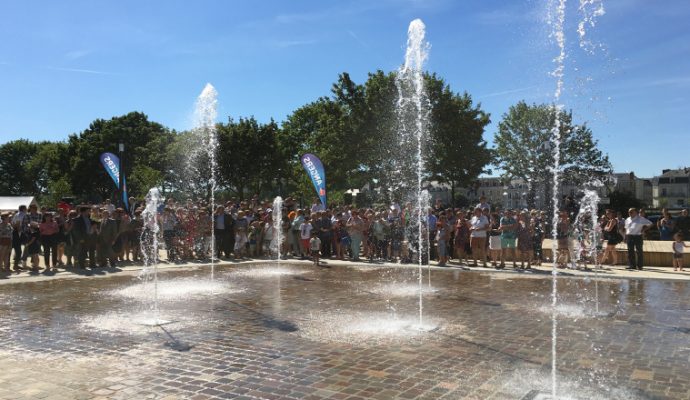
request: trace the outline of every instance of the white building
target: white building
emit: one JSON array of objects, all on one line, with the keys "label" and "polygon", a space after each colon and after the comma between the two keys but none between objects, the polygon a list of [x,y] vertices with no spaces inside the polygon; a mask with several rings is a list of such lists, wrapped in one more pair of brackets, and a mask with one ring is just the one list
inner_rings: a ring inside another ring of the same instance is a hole
[{"label": "white building", "polygon": [[[500,206],[501,208],[524,209],[528,208],[528,197],[530,190],[529,183],[521,179],[506,180],[500,177],[484,177],[478,179],[478,184],[468,192],[467,196],[471,202],[477,202],[480,196],[485,196],[488,202],[495,206]],[[577,200],[583,189],[582,185],[575,185],[564,182],[559,185],[559,191],[558,198],[560,199],[564,196],[569,196]],[[545,192],[543,186],[535,188],[535,207],[540,209],[545,207],[546,202],[544,198]],[[597,190],[601,199],[607,199],[607,191],[605,187],[600,187]]]},{"label": "white building", "polygon": [[632,195],[637,199],[647,205],[653,205],[653,188],[652,179],[646,178],[640,178],[635,176],[634,172],[629,172],[627,173],[615,173],[613,174],[616,181],[615,185],[612,189],[621,192],[626,192]]},{"label": "white building", "polygon": [[661,175],[652,179],[653,190],[653,203],[654,207],[659,208],[665,207],[674,208],[687,207],[690,203],[690,168],[682,168],[673,170],[667,169],[663,170]]}]

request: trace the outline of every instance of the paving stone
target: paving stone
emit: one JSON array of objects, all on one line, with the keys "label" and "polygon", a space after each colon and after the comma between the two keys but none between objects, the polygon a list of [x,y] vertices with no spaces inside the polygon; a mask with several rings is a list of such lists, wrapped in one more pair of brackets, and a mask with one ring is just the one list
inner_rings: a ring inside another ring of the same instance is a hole
[{"label": "paving stone", "polygon": [[[552,316],[550,306],[551,281],[547,274],[496,274],[435,270],[431,274],[435,291],[423,296],[425,317],[438,323],[440,329],[422,335],[406,329],[377,337],[378,323],[417,318],[419,295],[412,290],[402,294],[380,289],[389,283],[405,288],[417,285],[417,269],[374,265],[363,269],[335,266],[316,270],[306,265],[280,265],[291,274],[260,276],[249,272],[277,266],[238,265],[217,267],[216,280],[239,290],[222,293],[185,296],[160,302],[160,315],[176,322],[160,327],[137,326],[130,321],[151,304],[114,294],[118,290],[141,282],[133,275],[113,275],[91,279],[13,280],[0,288],[0,398],[93,399],[204,399],[227,398],[303,399],[520,399],[536,387],[550,387]],[[687,335],[690,330],[690,288],[686,282],[598,279],[563,277],[557,281],[562,308],[557,309],[558,333],[558,376],[563,387],[577,387],[576,399],[610,398],[609,388],[622,389],[618,398],[685,399],[690,392],[687,365],[690,355]],[[162,271],[160,281],[206,278],[208,270],[201,267]],[[366,325],[369,334],[348,336],[357,324]],[[185,342],[191,347],[179,352],[170,342]]]}]

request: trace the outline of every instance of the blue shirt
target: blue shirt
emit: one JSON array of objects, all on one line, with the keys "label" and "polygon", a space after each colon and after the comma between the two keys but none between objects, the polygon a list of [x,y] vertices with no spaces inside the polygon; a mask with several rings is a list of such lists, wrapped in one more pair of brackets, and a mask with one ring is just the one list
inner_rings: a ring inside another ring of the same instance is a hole
[{"label": "blue shirt", "polygon": [[220,214],[215,217],[216,224],[215,229],[217,229],[224,230],[225,228],[225,223],[224,225],[225,219],[225,214]]},{"label": "blue shirt", "polygon": [[430,214],[429,216],[428,214],[428,222],[427,220],[428,226],[430,231],[435,231],[436,229],[437,222],[437,218],[434,214]]}]

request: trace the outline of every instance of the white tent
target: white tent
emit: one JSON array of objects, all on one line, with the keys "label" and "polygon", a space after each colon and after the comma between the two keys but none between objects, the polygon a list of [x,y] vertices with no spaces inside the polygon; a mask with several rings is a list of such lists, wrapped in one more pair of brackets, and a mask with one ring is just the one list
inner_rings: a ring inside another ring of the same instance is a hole
[{"label": "white tent", "polygon": [[34,205],[39,206],[34,196],[0,196],[0,212],[5,212],[7,211],[16,212],[21,204],[27,206]]}]

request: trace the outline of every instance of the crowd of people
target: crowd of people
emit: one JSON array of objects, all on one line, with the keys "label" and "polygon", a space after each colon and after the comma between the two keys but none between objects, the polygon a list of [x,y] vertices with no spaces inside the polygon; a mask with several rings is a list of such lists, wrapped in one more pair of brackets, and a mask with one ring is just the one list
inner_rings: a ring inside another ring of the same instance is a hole
[{"label": "crowd of people", "polygon": [[[321,259],[362,260],[407,263],[436,260],[439,266],[446,266],[451,259],[457,259],[461,265],[503,268],[510,262],[515,269],[527,269],[544,262],[543,240],[552,236],[551,218],[544,210],[494,210],[484,197],[471,209],[446,207],[439,200],[420,216],[411,202],[363,209],[352,205],[325,207],[316,198],[310,207],[300,208],[294,198],[287,197],[279,210],[272,210],[273,203],[254,198],[243,202],[233,198],[214,207],[202,200],[179,202],[171,198],[159,206],[152,218],[145,219],[144,204],[131,197],[129,210],[118,208],[107,200],[104,204],[71,206],[61,203],[55,211],[22,206],[14,213],[3,213],[0,225],[0,270],[7,272],[29,269],[34,272],[40,271],[40,256],[46,273],[61,268],[85,268],[114,267],[123,262],[141,262],[143,257],[149,257],[146,246],[152,234],[159,234],[168,262],[196,260],[272,257],[312,259],[317,266]],[[633,208],[626,219],[612,210],[606,210],[594,225],[592,215],[578,215],[577,208],[569,207],[560,211],[555,231],[557,246],[556,262],[559,268],[586,268],[588,262],[598,266],[606,262],[618,264],[616,246],[623,242],[628,243],[628,269],[642,269],[643,236],[653,223]],[[673,240],[674,268],[682,270],[683,238],[690,234],[690,218],[685,210],[675,219],[666,210],[656,224],[663,240]],[[277,221],[273,218],[274,212],[283,216]],[[424,239],[420,250],[419,233]]]}]

